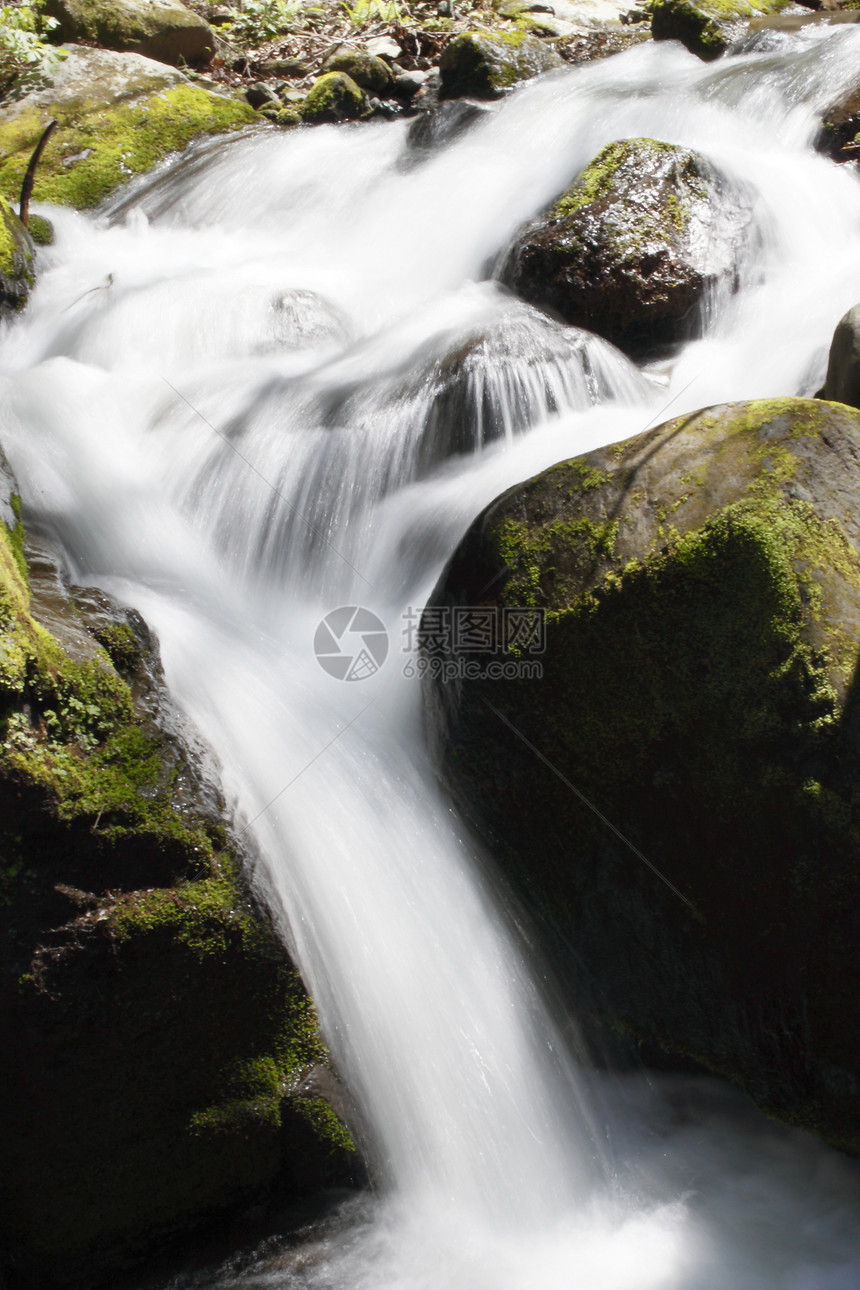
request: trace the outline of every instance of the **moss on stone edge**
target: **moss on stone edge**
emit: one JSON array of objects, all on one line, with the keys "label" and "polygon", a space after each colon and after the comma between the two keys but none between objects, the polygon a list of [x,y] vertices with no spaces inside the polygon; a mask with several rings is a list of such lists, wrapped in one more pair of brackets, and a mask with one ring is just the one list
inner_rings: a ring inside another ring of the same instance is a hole
[{"label": "moss on stone edge", "polygon": [[[258,120],[249,104],[217,96],[191,84],[175,86],[154,94],[106,107],[58,108],[55,114],[60,124],[47,146],[34,181],[34,199],[84,209],[95,207],[116,188],[152,168],[172,152],[181,150],[198,135],[229,132]],[[31,110],[0,125],[0,190],[18,191],[32,151],[48,116]]]},{"label": "moss on stone edge", "polygon": [[[151,721],[138,725],[130,688],[101,647],[87,663],[76,664],[33,616],[18,498],[12,497],[15,525],[0,528],[0,887],[6,934],[0,946],[0,1009],[10,1041],[0,1054],[0,1226],[3,1254],[32,1285],[100,1282],[173,1234],[261,1196],[278,1179],[296,1196],[347,1179],[356,1153],[348,1133],[325,1102],[295,1091],[307,1067],[328,1062],[311,1001],[265,915],[253,904],[215,816],[197,814],[185,780],[182,811],[174,803],[176,764]],[[119,666],[133,670],[132,634],[118,624],[102,633]]]},{"label": "moss on stone edge", "polygon": [[654,156],[683,151],[674,146],[657,140],[642,137],[617,141],[607,144],[589,164],[573,184],[554,204],[549,211],[549,217],[556,219],[563,219],[611,192],[615,175],[623,164],[644,154]]}]

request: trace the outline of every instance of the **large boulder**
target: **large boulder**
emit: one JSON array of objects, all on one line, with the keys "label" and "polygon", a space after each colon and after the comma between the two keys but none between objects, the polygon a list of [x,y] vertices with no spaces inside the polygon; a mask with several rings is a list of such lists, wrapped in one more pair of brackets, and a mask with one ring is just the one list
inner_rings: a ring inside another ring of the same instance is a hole
[{"label": "large boulder", "polygon": [[112,603],[101,592],[66,586],[49,544],[24,535],[18,503],[6,473],[0,493],[0,901],[4,910],[0,958],[0,1266],[15,1286],[48,1288],[99,1282],[184,1230],[257,1200],[276,1182],[294,1197],[349,1176],[355,1157],[345,1130],[319,1095],[308,1096],[307,1070],[327,1061],[301,980],[245,881],[213,768],[165,693],[156,643],[139,616]]},{"label": "large boulder", "polygon": [[836,404],[785,399],[714,407],[559,465],[504,494],[475,521],[446,569],[426,612],[428,633],[446,613],[545,614],[545,653],[521,643],[491,672],[486,654],[463,645],[452,658],[449,632],[427,638],[439,650],[428,699],[442,773],[461,808],[501,861],[508,881],[540,929],[574,1009],[585,1009],[604,1026],[735,1079],[768,1111],[854,1153],[860,1151],[860,718],[855,672],[860,631],[860,414]]},{"label": "large boulder", "polygon": [[700,305],[720,286],[732,290],[752,224],[750,207],[743,195],[727,182],[704,157],[686,148],[638,137],[608,144],[545,214],[525,227],[514,241],[501,270],[501,279],[525,300],[554,312],[566,321],[592,330],[633,353],[649,352],[691,336],[699,325]]},{"label": "large boulder", "polygon": [[97,206],[110,193],[201,135],[229,132],[258,119],[249,104],[208,92],[190,82],[180,71],[139,55],[69,45],[53,74],[52,83],[5,104],[0,112],[0,191],[18,192],[32,152],[50,118],[59,122],[45,149],[35,176],[34,200],[85,208]]},{"label": "large boulder", "polygon": [[824,399],[860,408],[860,305],[856,305],[846,313],[836,327],[829,352],[827,372],[824,386],[819,395]]},{"label": "large boulder", "polygon": [[446,99],[468,96],[483,100],[499,99],[517,84],[563,65],[556,51],[539,38],[524,32],[496,31],[470,31],[456,37],[445,47],[439,61],[441,82],[439,98]]},{"label": "large boulder", "polygon": [[651,0],[650,2],[652,36],[656,40],[677,40],[699,58],[709,62],[725,53],[744,32],[748,22],[764,15],[775,14],[792,5],[792,0],[763,0],[755,5],[744,0],[652,0]]},{"label": "large boulder", "polygon": [[13,211],[8,201],[0,196],[0,316],[21,308],[26,301],[34,281],[34,244],[27,230]]},{"label": "large boulder", "polygon": [[208,62],[216,50],[214,36],[207,22],[179,0],[44,0],[44,12],[57,21],[56,35],[63,41],[93,40],[106,49],[135,52],[150,58],[171,64]]}]

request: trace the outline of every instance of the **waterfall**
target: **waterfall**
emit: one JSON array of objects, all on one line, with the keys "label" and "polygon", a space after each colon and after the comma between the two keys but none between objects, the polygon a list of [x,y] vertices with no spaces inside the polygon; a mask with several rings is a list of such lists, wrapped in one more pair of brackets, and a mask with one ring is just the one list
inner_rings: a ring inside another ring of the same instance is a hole
[{"label": "waterfall", "polygon": [[[859,1283],[860,1243],[851,1223],[859,1173],[809,1138],[773,1127],[719,1085],[599,1075],[582,1068],[572,1023],[554,1021],[513,920],[503,918],[470,839],[437,788],[422,738],[413,625],[444,563],[475,514],[501,491],[555,462],[715,401],[812,392],[822,380],[830,335],[840,315],[860,298],[860,189],[855,176],[811,151],[816,107],[854,79],[860,31],[805,29],[706,67],[675,45],[649,45],[524,86],[451,144],[409,163],[405,123],[252,134],[206,142],[132,187],[98,218],[52,210],[59,230],[27,312],[3,335],[0,435],[22,487],[28,519],[57,535],[75,581],[99,585],[140,610],[159,634],[169,685],[218,754],[232,806],[263,858],[256,880],[273,906],[317,1004],[328,1043],[354,1097],[380,1188],[308,1237],[300,1257],[288,1247],[193,1281],[193,1285],[455,1290],[843,1290]],[[759,239],[735,297],[715,301],[703,333],[672,360],[641,371],[604,340],[557,323],[509,296],[487,271],[520,224],[548,203],[607,141],[644,135],[697,148],[751,197]],[[322,620],[344,606],[374,614],[388,652],[377,672],[353,683],[330,674],[314,654]]]}]

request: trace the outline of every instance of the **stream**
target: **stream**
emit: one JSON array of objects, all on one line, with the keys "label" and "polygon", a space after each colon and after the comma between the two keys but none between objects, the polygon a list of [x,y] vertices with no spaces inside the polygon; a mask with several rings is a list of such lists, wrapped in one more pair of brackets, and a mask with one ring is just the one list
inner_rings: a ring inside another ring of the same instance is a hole
[{"label": "stream", "polygon": [[[860,297],[860,181],[811,150],[817,110],[857,78],[860,30],[842,27],[763,36],[749,52],[705,66],[676,45],[651,44],[525,85],[443,149],[416,157],[404,122],[283,132],[273,128],[206,142],[131,187],[96,217],[51,209],[58,231],[27,311],[3,336],[0,436],[22,488],[26,517],[58,538],[74,581],[100,586],[140,611],[157,632],[171,690],[219,756],[230,805],[262,857],[255,880],[271,904],[318,1007],[324,1034],[355,1102],[376,1183],[300,1236],[268,1241],[211,1269],[173,1277],[169,1290],[804,1290],[855,1290],[860,1282],[859,1167],[806,1135],[768,1122],[738,1093],[712,1079],[593,1071],[582,1057],[574,1019],[548,1006],[552,992],[436,781],[424,742],[413,625],[468,523],[501,491],[558,461],[717,401],[812,393],[821,385],[834,324]],[[699,149],[751,198],[758,236],[735,296],[713,302],[702,332],[671,359],[641,370],[606,342],[552,321],[495,285],[491,267],[519,225],[551,201],[609,140],[642,135]],[[321,665],[319,623],[339,607],[358,607],[379,619],[376,655],[353,680]]]}]

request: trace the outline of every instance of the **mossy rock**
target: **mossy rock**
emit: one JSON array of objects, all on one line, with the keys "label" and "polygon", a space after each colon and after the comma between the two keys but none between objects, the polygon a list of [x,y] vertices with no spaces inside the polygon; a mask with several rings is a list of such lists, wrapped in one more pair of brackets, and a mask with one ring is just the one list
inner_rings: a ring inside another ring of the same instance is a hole
[{"label": "mossy rock", "polygon": [[816,149],[835,160],[840,162],[856,160],[860,152],[860,82],[847,93],[840,95],[839,99],[824,112],[814,143]]},{"label": "mossy rock", "polygon": [[349,76],[356,85],[371,94],[383,96],[390,92],[393,86],[393,76],[387,63],[382,59],[364,51],[352,50],[345,50],[336,53],[327,59],[323,65],[323,72],[341,72]]},{"label": "mossy rock", "polygon": [[[785,398],[708,409],[559,465],[503,495],[474,522],[440,581],[428,613],[473,606],[520,612],[533,606],[547,615],[542,679],[435,681],[428,696],[444,779],[471,821],[502,861],[507,878],[539,927],[574,1009],[585,1008],[607,1028],[735,1079],[767,1111],[855,1154],[860,1150],[860,711],[856,675],[860,621],[860,413],[836,404]],[[458,669],[487,659],[461,651]]]},{"label": "mossy rock", "polygon": [[4,925],[0,963],[0,1268],[17,1287],[100,1283],[186,1230],[256,1200],[275,1184],[295,1197],[354,1176],[356,1157],[347,1133],[326,1102],[300,1092],[308,1068],[327,1063],[310,1001],[266,914],[251,897],[230,840],[223,802],[200,749],[165,694],[156,643],[137,614],[119,608],[99,591],[65,587],[48,545],[25,537],[16,498],[8,489],[0,497],[0,894]]},{"label": "mossy rock", "polygon": [[33,240],[5,198],[0,197],[0,314],[18,310],[25,304],[34,281],[34,247]]},{"label": "mossy rock", "polygon": [[503,281],[525,300],[551,311],[567,322],[586,327],[636,355],[652,352],[696,334],[702,300],[719,285],[731,290],[737,278],[738,256],[747,245],[753,224],[749,204],[702,155],[685,148],[650,139],[625,139],[606,146],[550,209],[519,233],[500,272]]},{"label": "mossy rock", "polygon": [[52,221],[43,216],[31,213],[28,220],[27,230],[36,246],[48,246],[53,245],[55,238],[55,230]]},{"label": "mossy rock", "polygon": [[454,38],[444,49],[439,61],[441,82],[439,96],[443,99],[466,97],[488,100],[499,99],[517,84],[564,65],[553,48],[537,37],[520,32],[478,30],[465,33]]},{"label": "mossy rock", "polygon": [[106,49],[136,52],[150,58],[175,65],[182,63],[207,63],[215,52],[214,36],[207,22],[179,0],[44,0],[44,12],[57,21],[56,35],[60,41],[93,40]]},{"label": "mossy rock", "polygon": [[32,152],[50,118],[59,122],[45,149],[35,177],[34,200],[83,208],[93,208],[118,188],[201,135],[230,132],[258,120],[250,105],[214,94],[190,83],[180,72],[141,55],[70,46],[51,85],[9,104],[0,115],[0,190],[18,192]]},{"label": "mossy rock", "polygon": [[654,40],[678,40],[691,52],[705,61],[711,61],[725,52],[744,30],[744,24],[750,20],[764,15],[777,14],[784,8],[792,4],[792,0],[765,0],[760,4],[753,5],[744,0],[682,0],[651,0],[649,7],[652,15],[651,29]]},{"label": "mossy rock", "polygon": [[302,120],[309,124],[329,123],[360,119],[368,114],[367,98],[361,88],[344,72],[333,71],[324,74],[315,81],[301,107]]}]

